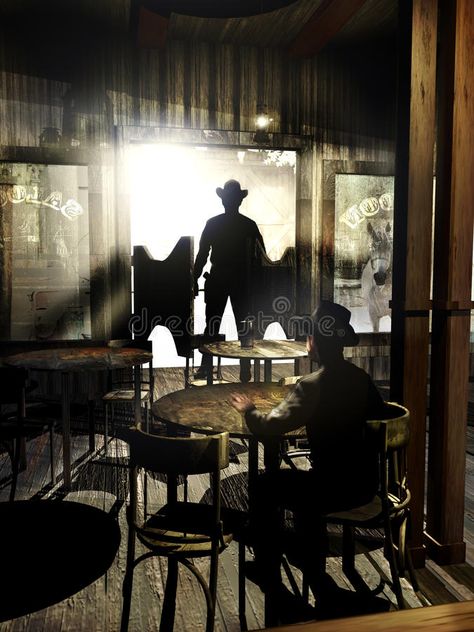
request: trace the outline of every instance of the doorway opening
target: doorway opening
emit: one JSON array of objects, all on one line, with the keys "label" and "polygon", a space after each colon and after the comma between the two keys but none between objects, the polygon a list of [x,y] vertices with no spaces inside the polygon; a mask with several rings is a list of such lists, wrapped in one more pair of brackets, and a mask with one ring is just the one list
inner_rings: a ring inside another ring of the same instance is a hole
[{"label": "doorway opening", "polygon": [[[165,260],[181,236],[194,237],[194,257],[197,252],[202,231],[208,218],[224,212],[221,202],[215,191],[230,179],[236,179],[249,192],[239,211],[256,222],[263,237],[269,259],[279,260],[286,248],[295,246],[297,152],[271,149],[154,143],[150,144],[133,143],[129,146],[128,171],[130,179],[131,245],[145,245],[155,259]],[[205,325],[205,309],[203,292],[200,292],[194,303],[194,333],[203,333]],[[220,330],[228,340],[236,339],[237,333],[231,307],[228,301]],[[160,363],[155,366],[180,366],[181,360],[159,352],[155,356]],[[195,362],[200,363],[200,354],[196,354]],[[211,266],[208,261],[205,271]],[[151,339],[156,342],[153,332]]]}]

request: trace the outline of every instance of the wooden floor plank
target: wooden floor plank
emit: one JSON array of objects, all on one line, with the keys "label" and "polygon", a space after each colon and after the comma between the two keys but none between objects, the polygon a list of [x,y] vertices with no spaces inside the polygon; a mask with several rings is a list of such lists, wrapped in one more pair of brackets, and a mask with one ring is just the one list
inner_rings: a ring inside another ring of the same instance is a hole
[{"label": "wooden floor plank", "polygon": [[[64,632],[115,631],[119,629],[122,604],[121,590],[126,561],[127,529],[124,504],[117,515],[122,535],[119,551],[109,571],[95,582],[64,601],[41,611],[0,624],[0,632]],[[72,459],[80,463],[75,473],[72,491],[64,498],[94,506],[109,512],[117,505],[117,489],[124,499],[128,489],[126,469],[99,466],[88,456],[88,439],[86,427],[73,421],[72,446]],[[157,628],[161,614],[166,576],[166,559],[145,560],[135,571],[134,587],[129,632],[146,632]],[[470,598],[474,593],[474,569],[468,564],[440,568],[429,562],[426,568],[419,571],[418,576],[423,595],[433,604],[447,603]],[[59,485],[52,489],[50,483],[48,434],[35,437],[27,442],[27,469],[19,475],[17,499],[58,497]],[[218,585],[218,605],[216,615],[216,632],[236,632],[240,629],[237,607],[237,545],[235,541],[221,557]],[[205,617],[205,602],[201,589],[185,569],[180,569],[175,631],[192,632],[203,629]],[[356,565],[359,574],[371,589],[376,589],[381,574],[387,582],[379,596],[388,600],[393,608],[396,601],[390,587],[390,572],[381,548],[374,548],[362,539],[357,548]],[[231,441],[232,460],[223,477],[224,503],[233,508],[244,506],[247,463],[247,449],[238,441]],[[468,560],[474,560],[474,456],[468,453],[466,468],[466,503],[465,526]],[[256,585],[246,581],[248,629],[263,628],[263,594]],[[184,386],[182,368],[156,371],[156,398]],[[326,568],[340,589],[352,590],[353,586],[342,572],[340,557],[329,556]],[[150,507],[158,507],[165,497],[165,484],[161,481],[150,477],[148,485]],[[206,496],[208,484],[204,477],[196,477],[189,485],[190,499],[198,501]],[[110,446],[110,455],[116,460],[126,456],[126,443],[114,440]],[[419,607],[420,603],[407,581],[402,579],[404,595],[410,607]],[[239,366],[223,366],[223,377],[229,381],[238,381]],[[57,459],[57,473],[61,473],[62,437],[60,431],[54,436]],[[275,364],[274,379],[290,375],[293,369],[292,365]],[[9,474],[9,459],[0,454],[0,480]],[[0,490],[0,501],[8,500],[9,486],[5,484]],[[98,432],[95,437],[98,449],[103,448],[103,435]],[[297,582],[301,583],[301,572],[292,565]],[[198,565],[207,573],[208,559]],[[261,450],[258,458],[263,469],[263,455]],[[98,409],[98,429],[101,423],[101,413]]]}]

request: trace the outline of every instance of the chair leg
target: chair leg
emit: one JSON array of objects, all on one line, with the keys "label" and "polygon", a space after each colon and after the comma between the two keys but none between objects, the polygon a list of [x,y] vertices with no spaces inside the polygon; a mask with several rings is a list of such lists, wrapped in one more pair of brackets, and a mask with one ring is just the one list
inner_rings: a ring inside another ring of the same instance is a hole
[{"label": "chair leg", "polygon": [[54,439],[54,427],[52,423],[49,428],[50,440],[50,459],[51,477],[51,481],[52,485],[56,485],[55,464]]},{"label": "chair leg", "polygon": [[88,404],[87,413],[88,419],[89,441],[89,449],[91,453],[95,452],[95,404],[94,400],[88,400]]},{"label": "chair leg", "polygon": [[168,571],[165,590],[162,614],[159,631],[162,632],[172,632],[173,630],[176,606],[176,598],[178,575],[178,560],[172,557],[168,557]]},{"label": "chair leg", "polygon": [[354,572],[355,568],[355,544],[354,527],[347,525],[343,525],[343,546],[342,567],[345,574],[350,574]]},{"label": "chair leg", "polygon": [[386,545],[386,555],[388,558],[392,580],[392,587],[396,597],[399,609],[405,609],[405,603],[402,592],[398,568],[395,553],[392,534],[390,521],[388,520],[384,525]]},{"label": "chair leg", "polygon": [[9,498],[10,502],[14,502],[16,492],[18,475],[20,465],[21,453],[21,441],[19,436],[14,440],[14,444],[12,448],[11,460],[12,476],[12,481],[10,489],[10,494]]},{"label": "chair leg", "polygon": [[107,459],[108,453],[108,423],[109,409],[109,405],[107,401],[105,404],[105,410],[104,431],[104,450],[105,456]]},{"label": "chair leg", "polygon": [[135,530],[129,526],[128,536],[127,557],[126,573],[124,578],[122,591],[123,593],[123,602],[120,632],[127,632],[128,628],[131,604],[133,581],[135,550]]},{"label": "chair leg", "polygon": [[145,521],[148,515],[148,482],[147,471],[145,468],[143,472],[144,479],[143,483],[144,493],[144,511]]},{"label": "chair leg", "polygon": [[213,632],[215,619],[216,600],[217,588],[218,564],[218,559],[219,553],[217,545],[214,545],[211,557],[209,583],[209,589],[211,598],[210,603],[210,608],[208,608],[206,627],[206,632]]},{"label": "chair leg", "polygon": [[245,576],[245,561],[246,547],[241,538],[238,544],[238,600],[239,618],[241,630],[245,631],[248,629],[246,617],[246,599]]}]

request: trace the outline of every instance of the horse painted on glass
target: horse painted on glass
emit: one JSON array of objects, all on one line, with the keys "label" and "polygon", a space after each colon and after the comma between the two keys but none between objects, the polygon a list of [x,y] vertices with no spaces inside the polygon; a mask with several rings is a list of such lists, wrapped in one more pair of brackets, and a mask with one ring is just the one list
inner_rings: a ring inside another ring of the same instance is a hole
[{"label": "horse painted on glass", "polygon": [[362,271],[361,283],[362,295],[366,302],[374,333],[378,332],[381,318],[392,315],[389,306],[392,290],[392,239],[390,222],[381,228],[374,228],[369,221],[366,227],[370,237],[369,251],[370,256]]}]

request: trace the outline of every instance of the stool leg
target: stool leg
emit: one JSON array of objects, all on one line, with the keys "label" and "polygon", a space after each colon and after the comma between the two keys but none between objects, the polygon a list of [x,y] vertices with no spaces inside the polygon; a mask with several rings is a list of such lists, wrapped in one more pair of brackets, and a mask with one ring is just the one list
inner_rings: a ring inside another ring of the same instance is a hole
[{"label": "stool leg", "polygon": [[88,418],[89,442],[89,449],[91,453],[95,452],[95,404],[94,400],[88,400],[87,414]]},{"label": "stool leg", "polygon": [[105,456],[107,459],[108,453],[108,423],[109,405],[107,401],[105,404],[105,410],[104,431],[104,440]]},{"label": "stool leg", "polygon": [[50,459],[51,477],[51,481],[52,485],[56,485],[55,465],[54,442],[54,427],[52,423],[49,430],[50,438]]}]

